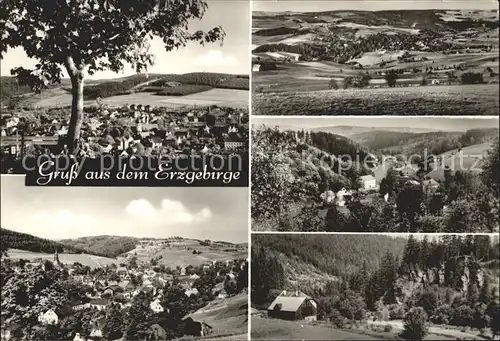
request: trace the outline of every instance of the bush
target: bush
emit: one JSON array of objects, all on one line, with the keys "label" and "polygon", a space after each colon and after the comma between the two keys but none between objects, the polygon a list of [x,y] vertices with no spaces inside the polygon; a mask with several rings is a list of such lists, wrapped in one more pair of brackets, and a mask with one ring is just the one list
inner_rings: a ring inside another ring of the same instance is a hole
[{"label": "bush", "polygon": [[335,90],[337,90],[339,88],[338,84],[336,80],[332,78],[329,82],[329,88]]},{"label": "bush", "polygon": [[392,325],[385,325],[384,328],[384,332],[392,332],[393,328]]},{"label": "bush", "polygon": [[388,306],[389,314],[389,319],[392,320],[396,320],[403,319],[405,315],[405,310],[403,305],[397,304],[393,304]]},{"label": "bush", "polygon": [[329,321],[338,328],[341,329],[345,327],[345,318],[338,310],[334,309],[333,309],[329,316]]},{"label": "bush", "polygon": [[387,72],[387,73],[385,76],[385,80],[386,80],[389,87],[395,87],[397,82],[398,76],[395,72],[391,70],[392,71]]},{"label": "bush", "polygon": [[449,324],[450,320],[451,305],[442,305],[438,307],[437,307],[434,313],[434,315],[432,315],[430,319],[432,323],[439,324]]},{"label": "bush", "polygon": [[427,321],[427,315],[425,311],[422,307],[414,307],[405,315],[404,320],[404,326],[405,328],[401,336],[406,339],[417,340],[422,340],[426,336],[428,332]]},{"label": "bush", "polygon": [[461,80],[463,84],[480,84],[484,83],[484,81],[482,73],[478,73],[468,72],[461,75]]}]

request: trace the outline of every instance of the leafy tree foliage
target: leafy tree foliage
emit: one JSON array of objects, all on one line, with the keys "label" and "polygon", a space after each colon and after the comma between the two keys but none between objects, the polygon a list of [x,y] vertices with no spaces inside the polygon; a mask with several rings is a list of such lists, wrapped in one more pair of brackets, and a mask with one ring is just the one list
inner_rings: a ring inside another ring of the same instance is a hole
[{"label": "leafy tree foliage", "polygon": [[160,2],[149,0],[142,0],[131,5],[129,1],[109,1],[85,0],[72,1],[60,0],[50,2],[7,0],[2,3],[0,26],[3,33],[0,42],[0,52],[4,53],[9,48],[22,47],[29,57],[39,60],[35,70],[28,70],[21,68],[14,69],[13,73],[35,90],[46,87],[48,83],[60,82],[65,68],[71,80],[73,100],[68,137],[70,147],[75,148],[78,141],[83,120],[83,100],[84,78],[86,73],[91,75],[98,71],[107,70],[118,72],[128,64],[133,66],[138,73],[154,63],[154,57],[148,50],[153,37],[160,37],[167,51],[184,47],[190,42],[209,43],[222,39],[225,34],[221,27],[216,27],[206,32],[202,31],[190,32],[186,29],[190,20],[202,18],[207,8],[207,4],[201,0],[190,1]]}]

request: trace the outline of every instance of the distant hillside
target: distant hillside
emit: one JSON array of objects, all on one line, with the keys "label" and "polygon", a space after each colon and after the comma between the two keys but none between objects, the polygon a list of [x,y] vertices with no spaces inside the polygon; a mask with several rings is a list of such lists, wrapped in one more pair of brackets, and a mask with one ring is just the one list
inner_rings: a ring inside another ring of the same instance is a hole
[{"label": "distant hillside", "polygon": [[477,129],[469,130],[464,133],[460,132],[434,132],[419,134],[404,136],[406,135],[380,132],[370,136],[365,136],[364,144],[374,149],[380,150],[384,153],[393,154],[403,154],[407,155],[420,154],[426,149],[428,154],[433,154],[437,155],[448,151],[464,147],[488,142],[492,142],[498,137],[499,131],[497,128],[486,128],[484,129]]},{"label": "distant hillside", "polygon": [[92,236],[73,239],[65,239],[60,241],[60,243],[66,246],[83,250],[87,253],[101,256],[114,258],[135,248],[139,239],[134,237],[114,236],[109,236],[106,235],[102,236]]},{"label": "distant hillside", "polygon": [[[369,269],[377,269],[382,258],[386,252],[390,251],[396,256],[401,256],[404,250],[406,243],[406,238],[397,238],[381,235],[308,235],[306,239],[299,235],[252,235],[252,249],[256,250],[260,248],[283,254],[288,258],[299,260],[305,264],[309,264],[322,271],[328,274],[336,276],[343,276],[357,272],[366,262]],[[287,268],[285,272],[290,272]]]},{"label": "distant hillside", "polygon": [[[86,100],[91,100],[99,97],[103,98],[140,91],[147,91],[151,92],[151,88],[157,88],[158,92],[169,90],[174,85],[180,88],[183,86],[192,86],[188,89],[180,89],[179,94],[185,94],[208,90],[211,88],[219,88],[249,90],[249,75],[236,75],[220,73],[212,73],[196,72],[198,73],[174,74],[141,74],[124,77],[118,77],[114,79],[92,80],[86,80],[84,91],[84,96]],[[16,77],[0,77],[1,95],[0,101],[5,105],[13,104],[22,99],[21,95],[29,95],[32,93],[30,88],[26,86],[19,86]],[[69,79],[63,79],[61,84],[53,84],[48,87],[52,89],[61,87],[71,93],[71,87]],[[193,86],[199,86],[195,89],[192,89]],[[166,84],[168,83],[179,83],[177,84]]]},{"label": "distant hillside", "polygon": [[405,134],[411,134],[424,133],[436,131],[436,129],[415,128],[409,127],[371,127],[353,126],[339,125],[341,126],[321,127],[310,129],[313,131],[319,131],[331,133],[349,137],[358,142],[362,142],[362,138],[365,136],[369,136],[371,133],[379,131],[400,133]]},{"label": "distant hillside", "polygon": [[2,228],[0,230],[0,242],[2,251],[6,251],[9,249],[16,249],[41,253],[53,253],[57,250],[58,252],[77,253],[83,253],[84,250],[75,246],[70,245],[66,245],[63,243],[57,242],[47,239],[40,238],[32,235],[9,230]]}]

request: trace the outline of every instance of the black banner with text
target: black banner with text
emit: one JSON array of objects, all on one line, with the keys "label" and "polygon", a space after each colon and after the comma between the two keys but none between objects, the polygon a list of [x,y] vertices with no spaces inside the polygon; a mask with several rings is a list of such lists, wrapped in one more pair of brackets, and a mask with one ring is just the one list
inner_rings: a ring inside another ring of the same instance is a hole
[{"label": "black banner with text", "polygon": [[132,157],[123,158],[104,155],[98,158],[85,158],[77,159],[64,155],[54,157],[42,156],[35,158],[25,158],[23,167],[26,171],[25,186],[68,186],[147,187],[183,187],[187,186],[202,187],[245,187],[249,185],[248,157],[239,155],[223,155],[190,156],[171,158]]}]

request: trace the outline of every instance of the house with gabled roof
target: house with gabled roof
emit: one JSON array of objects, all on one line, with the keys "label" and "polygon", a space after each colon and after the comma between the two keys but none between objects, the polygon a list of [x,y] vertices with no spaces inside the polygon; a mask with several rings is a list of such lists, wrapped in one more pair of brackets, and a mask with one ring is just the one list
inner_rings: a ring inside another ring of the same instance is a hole
[{"label": "house with gabled roof", "polygon": [[306,320],[315,321],[317,318],[317,304],[311,297],[299,291],[291,292],[283,291],[271,304],[267,309],[269,317],[287,320]]}]

